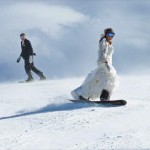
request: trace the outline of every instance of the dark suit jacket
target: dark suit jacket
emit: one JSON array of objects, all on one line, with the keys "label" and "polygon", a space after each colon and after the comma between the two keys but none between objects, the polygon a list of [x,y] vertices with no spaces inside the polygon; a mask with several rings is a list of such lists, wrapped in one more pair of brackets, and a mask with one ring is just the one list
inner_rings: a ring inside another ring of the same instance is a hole
[{"label": "dark suit jacket", "polygon": [[33,49],[31,43],[28,39],[25,39],[23,46],[21,41],[21,48],[22,50],[21,55],[23,58],[24,59],[28,59],[30,55],[31,57],[33,54]]}]

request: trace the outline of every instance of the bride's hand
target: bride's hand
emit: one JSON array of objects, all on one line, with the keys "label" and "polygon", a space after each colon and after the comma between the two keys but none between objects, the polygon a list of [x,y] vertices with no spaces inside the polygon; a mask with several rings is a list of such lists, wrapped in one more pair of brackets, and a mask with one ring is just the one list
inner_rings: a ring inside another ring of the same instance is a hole
[{"label": "bride's hand", "polygon": [[109,63],[106,61],[104,62],[102,63]]}]

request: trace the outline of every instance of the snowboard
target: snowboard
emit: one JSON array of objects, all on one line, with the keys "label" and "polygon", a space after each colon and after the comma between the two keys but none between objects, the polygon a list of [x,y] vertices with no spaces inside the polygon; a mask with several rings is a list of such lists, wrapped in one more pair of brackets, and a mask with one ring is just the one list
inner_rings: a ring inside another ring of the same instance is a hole
[{"label": "snowboard", "polygon": [[116,100],[102,101],[97,101],[83,100],[72,100],[70,99],[68,100],[74,103],[84,103],[97,104],[105,105],[110,106],[110,105],[115,106],[122,106],[127,104],[127,101],[120,99],[121,100]]},{"label": "snowboard", "polygon": [[18,83],[28,83],[25,81],[18,81]]},{"label": "snowboard", "polygon": [[31,82],[25,81],[18,81],[18,83],[31,83],[35,81],[29,81]]},{"label": "snowboard", "polygon": [[29,81],[23,80],[25,81],[21,80],[23,81],[18,81],[18,83],[30,83],[37,82],[40,81],[38,82],[47,81],[45,80],[35,80]]}]

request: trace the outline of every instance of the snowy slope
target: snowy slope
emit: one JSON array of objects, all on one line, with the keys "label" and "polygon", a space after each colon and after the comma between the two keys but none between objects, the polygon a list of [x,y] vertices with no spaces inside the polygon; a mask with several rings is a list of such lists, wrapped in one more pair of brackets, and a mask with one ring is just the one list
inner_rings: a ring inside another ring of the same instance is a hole
[{"label": "snowy slope", "polygon": [[71,97],[70,91],[80,85],[84,78],[76,79],[54,80],[51,81],[37,82],[26,84],[28,83],[17,84],[19,83],[3,84],[0,85],[0,149],[77,149],[120,149],[133,149],[150,148],[150,119],[149,115],[150,109],[150,91],[149,77],[137,77],[121,77],[121,83],[120,87],[113,96],[112,99],[126,99],[128,102],[127,106],[117,107],[103,107],[96,104],[95,105],[89,104],[74,104],[66,100]]}]

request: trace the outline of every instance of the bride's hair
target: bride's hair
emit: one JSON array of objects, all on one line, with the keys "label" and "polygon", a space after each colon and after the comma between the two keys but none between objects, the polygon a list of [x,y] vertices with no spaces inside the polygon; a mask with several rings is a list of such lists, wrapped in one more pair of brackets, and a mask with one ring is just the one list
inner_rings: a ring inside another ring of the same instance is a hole
[{"label": "bride's hair", "polygon": [[111,28],[107,28],[105,29],[104,30],[104,34],[102,34],[100,39],[99,42],[100,42],[104,39],[102,38],[106,38],[106,34],[109,33],[115,33],[113,29]]},{"label": "bride's hair", "polygon": [[105,36],[107,33],[115,33],[113,29],[111,28],[106,28],[104,31]]}]

